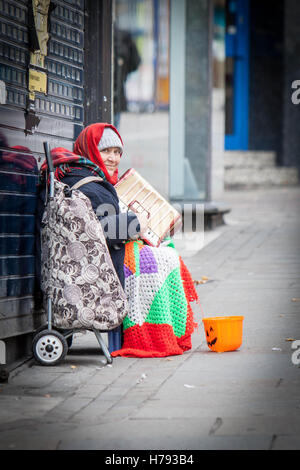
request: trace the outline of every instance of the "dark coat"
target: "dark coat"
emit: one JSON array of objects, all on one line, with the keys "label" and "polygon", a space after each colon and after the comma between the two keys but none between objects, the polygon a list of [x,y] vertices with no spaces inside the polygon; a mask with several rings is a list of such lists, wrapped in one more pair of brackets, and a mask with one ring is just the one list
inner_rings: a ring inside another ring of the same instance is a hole
[{"label": "dark coat", "polygon": [[127,110],[127,103],[125,86],[128,75],[134,71],[139,67],[141,60],[135,43],[130,32],[116,28],[114,32],[114,113],[117,114]]},{"label": "dark coat", "polygon": [[[140,227],[136,215],[132,212],[124,213],[120,213],[119,206],[119,200],[114,186],[109,183],[110,182],[90,182],[80,187],[80,190],[90,199],[92,206],[100,221],[103,229],[110,255],[118,276],[123,287],[124,287],[124,271],[125,241],[132,238],[137,238],[139,233]],[[71,187],[78,181],[88,176],[95,176],[88,168],[73,168],[61,181]],[[40,231],[40,223],[44,208],[45,194],[45,189],[42,189],[38,202],[37,230]],[[37,253],[37,258],[40,258],[40,253]],[[40,251],[38,242],[38,251]]]}]

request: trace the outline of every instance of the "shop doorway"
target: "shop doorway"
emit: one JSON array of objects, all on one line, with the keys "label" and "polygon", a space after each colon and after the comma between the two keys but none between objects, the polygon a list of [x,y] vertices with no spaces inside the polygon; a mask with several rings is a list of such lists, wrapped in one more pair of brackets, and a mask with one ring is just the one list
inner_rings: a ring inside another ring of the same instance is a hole
[{"label": "shop doorway", "polygon": [[249,94],[249,0],[227,0],[226,5],[226,35],[225,39],[226,55],[226,80],[225,84],[226,90],[225,119],[225,150],[248,150]]}]

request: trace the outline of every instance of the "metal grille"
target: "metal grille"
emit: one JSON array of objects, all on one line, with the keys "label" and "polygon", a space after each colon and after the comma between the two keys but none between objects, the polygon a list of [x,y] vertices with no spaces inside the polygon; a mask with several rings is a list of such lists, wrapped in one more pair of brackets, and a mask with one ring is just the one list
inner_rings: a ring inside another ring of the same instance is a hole
[{"label": "metal grille", "polygon": [[84,61],[84,0],[55,0],[56,8],[50,13],[48,31],[50,35],[47,45],[47,54],[44,65],[47,76],[47,94],[35,92],[34,108],[37,124],[30,132],[26,132],[26,109],[28,112],[28,87],[30,54],[29,50],[28,7],[31,0],[0,0],[0,78],[1,82],[0,125],[0,337],[4,338],[32,331],[36,326],[37,316],[34,312],[35,274],[35,225],[37,197],[38,169],[44,157],[42,142],[47,140],[52,147],[59,146],[72,149],[73,143],[83,125],[84,77],[83,69]]}]

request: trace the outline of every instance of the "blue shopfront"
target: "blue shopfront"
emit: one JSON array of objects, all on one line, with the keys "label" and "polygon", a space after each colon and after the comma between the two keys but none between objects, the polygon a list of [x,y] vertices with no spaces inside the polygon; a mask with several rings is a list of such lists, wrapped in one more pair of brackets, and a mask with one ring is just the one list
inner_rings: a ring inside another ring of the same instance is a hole
[{"label": "blue shopfront", "polygon": [[249,103],[249,0],[229,0],[226,4],[226,33],[225,40],[226,62],[225,82],[226,98],[226,108],[225,121],[226,125],[225,132],[225,150],[248,150],[248,137],[249,129],[248,125]]},{"label": "blue shopfront", "polygon": [[276,156],[276,165],[281,166],[300,167],[299,150],[300,146],[297,129],[300,107],[294,104],[291,99],[293,81],[299,79],[299,24],[300,4],[295,0],[279,0],[275,2],[271,0],[227,0],[225,6],[225,17],[226,31],[225,42],[226,54],[225,77],[225,150],[258,152],[257,159],[260,151],[272,151]]}]

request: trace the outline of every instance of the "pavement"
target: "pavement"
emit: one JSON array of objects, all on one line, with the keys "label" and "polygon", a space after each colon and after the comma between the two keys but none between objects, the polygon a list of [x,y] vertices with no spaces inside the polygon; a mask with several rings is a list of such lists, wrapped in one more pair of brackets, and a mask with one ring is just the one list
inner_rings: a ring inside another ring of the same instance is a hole
[{"label": "pavement", "polygon": [[8,383],[0,384],[0,450],[65,450],[167,450],[257,450],[300,449],[300,219],[299,211],[300,187],[276,188],[225,192],[223,201],[231,207],[231,212],[225,216],[225,225],[205,234],[203,243],[176,241],[178,249],[197,283],[197,289],[205,316],[244,315],[243,344],[237,351],[219,353],[211,352],[207,346],[199,306],[194,309],[199,326],[192,339],[193,349],[181,355],[164,358],[115,358],[112,365],[107,365],[93,333],[77,334],[67,356],[62,363],[53,367],[44,367],[30,360],[10,374]]}]

